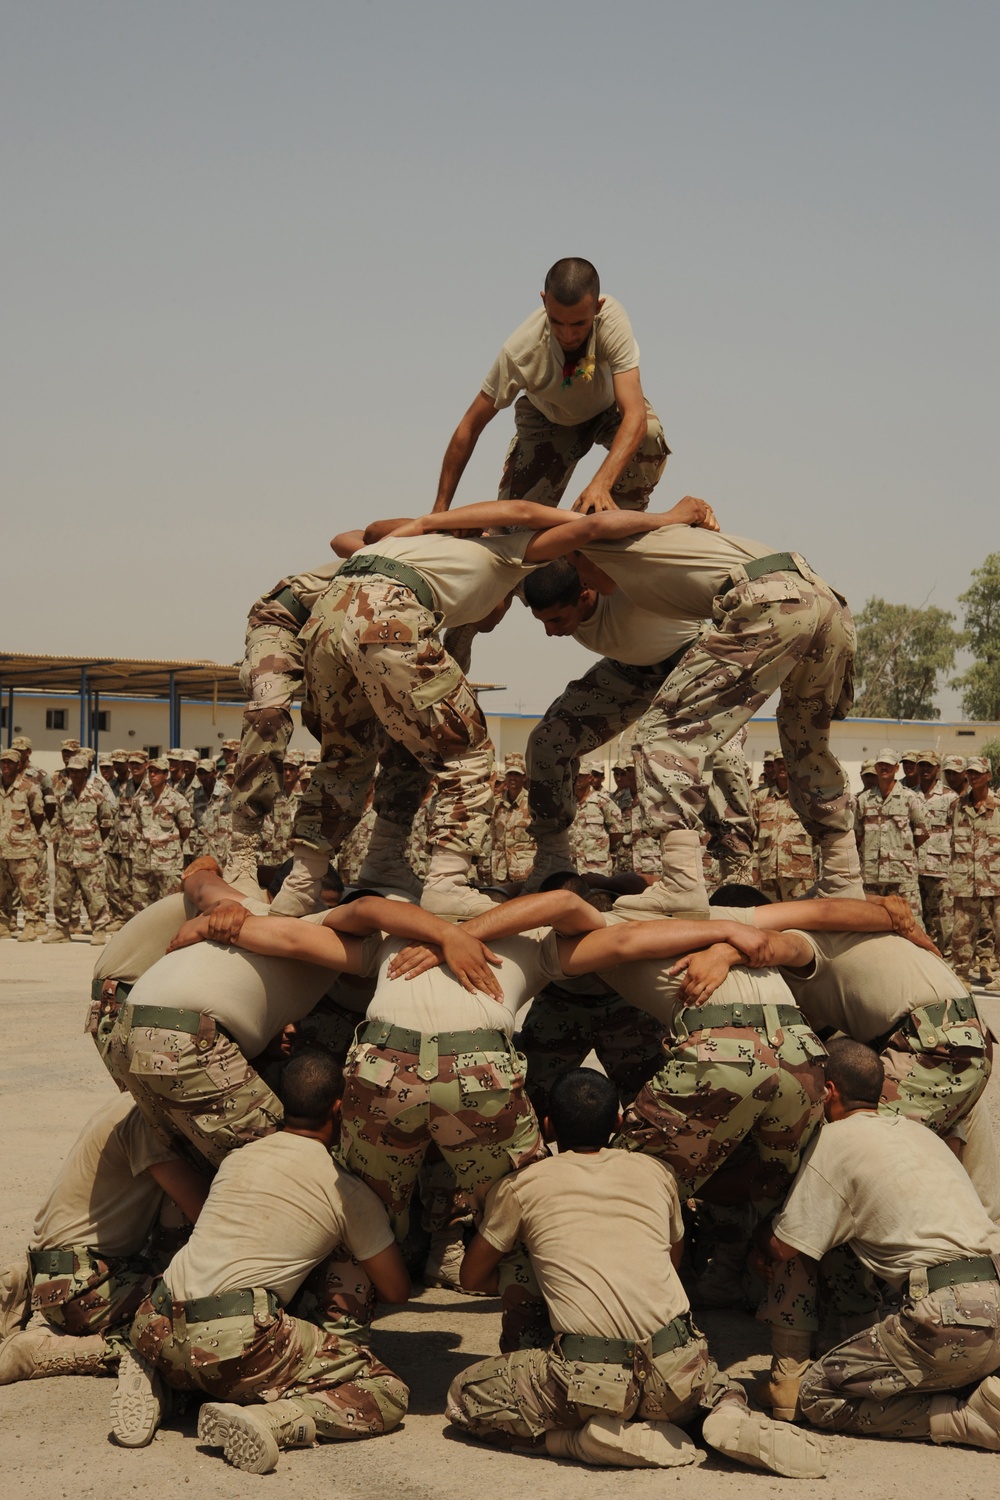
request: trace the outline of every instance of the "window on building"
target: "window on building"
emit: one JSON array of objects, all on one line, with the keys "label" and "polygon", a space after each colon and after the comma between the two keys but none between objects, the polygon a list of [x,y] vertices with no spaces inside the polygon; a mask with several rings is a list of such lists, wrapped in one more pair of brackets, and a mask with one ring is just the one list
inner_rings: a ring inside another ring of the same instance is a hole
[{"label": "window on building", "polygon": [[150,759],[155,759],[159,757],[161,753],[161,747],[158,745],[145,745],[144,748]]},{"label": "window on building", "polygon": [[100,710],[95,712],[91,711],[91,729],[101,733],[108,732],[110,727],[110,711]]},{"label": "window on building", "polygon": [[196,746],[196,753],[200,759],[214,759],[213,751],[211,746]]},{"label": "window on building", "polygon": [[57,710],[46,710],[46,729],[52,730],[65,731],[66,727],[66,709],[59,709]]},{"label": "window on building", "polygon": [[7,711],[6,707],[0,707],[0,729],[7,729]]}]

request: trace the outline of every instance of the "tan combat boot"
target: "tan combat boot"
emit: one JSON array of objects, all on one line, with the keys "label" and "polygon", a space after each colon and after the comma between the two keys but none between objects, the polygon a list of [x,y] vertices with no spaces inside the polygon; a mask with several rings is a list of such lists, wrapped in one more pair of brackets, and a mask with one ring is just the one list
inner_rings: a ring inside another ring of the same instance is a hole
[{"label": "tan combat boot", "polygon": [[321,882],[329,867],[329,850],[322,851],[314,845],[294,840],[291,845],[292,867],[271,904],[271,912],[276,915],[299,917],[316,912],[320,905]]},{"label": "tan combat boot", "polygon": [[15,937],[6,921],[0,921],[0,940],[11,940]]},{"label": "tan combat boot", "polygon": [[812,1363],[812,1337],[811,1333],[772,1327],[771,1333],[772,1353],[771,1367],[767,1376],[760,1377],[755,1387],[755,1394],[762,1404],[770,1407],[774,1418],[779,1421],[793,1422],[797,1414],[799,1390],[802,1379]]},{"label": "tan combat boot", "polygon": [[261,892],[257,877],[257,872],[261,854],[261,822],[234,813],[227,859],[222,877],[244,895],[260,898]]},{"label": "tan combat boot", "polygon": [[16,939],[20,942],[31,942],[35,941],[37,937],[42,935],[38,927],[36,920],[30,917],[26,917],[22,930]]},{"label": "tan combat boot", "polygon": [[423,884],[414,873],[406,859],[405,850],[409,830],[380,816],[375,821],[366,856],[359,873],[358,886],[372,887],[406,896],[410,900],[419,902],[423,891]]},{"label": "tan combat boot", "polygon": [[697,831],[683,828],[659,835],[662,874],[659,880],[640,895],[620,897],[614,907],[631,917],[659,918],[671,916],[706,917],[708,910],[708,897],[703,870],[701,842]]},{"label": "tan combat boot", "polygon": [[930,1437],[935,1444],[956,1443],[980,1448],[990,1451],[1000,1451],[1000,1376],[992,1375],[983,1380],[965,1401],[950,1395],[939,1395],[932,1398],[930,1410]]},{"label": "tan combat boot", "polygon": [[89,942],[91,946],[101,946],[105,945],[107,940],[106,933],[106,929],[101,928],[99,929],[94,929],[90,935]]},{"label": "tan combat boot", "polygon": [[816,897],[838,896],[864,899],[864,890],[857,844],[854,833],[850,831],[825,834],[819,841],[819,877],[815,890]]},{"label": "tan combat boot", "polygon": [[69,943],[71,939],[69,931],[57,925],[47,931],[42,940],[45,943]]},{"label": "tan combat boot", "polygon": [[0,1345],[0,1385],[53,1376],[108,1373],[109,1361],[114,1357],[102,1335],[76,1336],[56,1331],[46,1326],[13,1332]]},{"label": "tan combat boot", "polygon": [[581,1428],[568,1431],[548,1431],[545,1435],[546,1450],[551,1456],[569,1458],[595,1466],[631,1468],[667,1468],[701,1463],[706,1456],[682,1429],[666,1421],[630,1421],[616,1414],[603,1413],[589,1419]]},{"label": "tan combat boot", "polygon": [[198,1423],[198,1438],[210,1446],[222,1446],[225,1458],[236,1467],[246,1472],[258,1474],[271,1473],[277,1466],[280,1449],[312,1446],[316,1439],[315,1422],[298,1401],[286,1399],[268,1403],[244,1406],[211,1402],[201,1406]]},{"label": "tan combat boot", "polygon": [[421,902],[422,907],[445,920],[457,922],[490,910],[497,902],[494,898],[478,891],[469,885],[468,878],[472,862],[472,854],[435,845],[432,850]]},{"label": "tan combat boot", "polygon": [[702,1428],[703,1440],[725,1456],[769,1472],[791,1478],[822,1478],[827,1472],[828,1455],[826,1442],[817,1435],[787,1423],[777,1423],[752,1411],[740,1400],[724,1399],[707,1415]]},{"label": "tan combat boot", "polygon": [[544,835],[537,842],[535,860],[530,874],[523,888],[525,894],[538,891],[543,881],[551,874],[576,871],[576,863],[570,851],[568,830],[563,830],[558,832]]},{"label": "tan combat boot", "polygon": [[136,1448],[148,1445],[153,1439],[167,1408],[168,1394],[156,1369],[133,1350],[127,1349],[122,1355],[119,1367],[117,1386],[111,1402],[112,1435],[120,1446]]},{"label": "tan combat boot", "polygon": [[0,1342],[24,1327],[30,1316],[30,1273],[27,1261],[23,1260],[7,1266],[0,1270]]}]

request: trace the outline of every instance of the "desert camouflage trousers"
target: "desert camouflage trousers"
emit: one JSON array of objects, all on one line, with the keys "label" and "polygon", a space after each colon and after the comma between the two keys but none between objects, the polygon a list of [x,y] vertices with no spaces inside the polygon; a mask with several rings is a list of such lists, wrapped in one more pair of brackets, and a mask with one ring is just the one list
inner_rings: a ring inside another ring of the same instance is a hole
[{"label": "desert camouflage trousers", "polygon": [[808,578],[784,571],[740,583],[715,600],[714,626],[697,640],[671,672],[638,728],[636,753],[644,823],[657,833],[699,828],[708,795],[704,777],[706,759],[743,726],[775,690],[781,689],[775,720],[789,775],[789,797],[797,814],[812,838],[853,828],[852,802],[845,773],[830,747],[830,722],[846,715],[853,701],[854,623],[845,602],[802,562]]},{"label": "desert camouflage trousers", "polygon": [[653,1357],[648,1341],[638,1341],[632,1364],[589,1363],[562,1357],[558,1335],[551,1348],[524,1349],[474,1364],[457,1376],[448,1391],[446,1416],[452,1424],[481,1439],[496,1442],[533,1440],[548,1430],[578,1428],[597,1413],[610,1412],[630,1418],[681,1423],[714,1407],[725,1394],[743,1401],[741,1388],[719,1371],[699,1330],[691,1323],[692,1338],[672,1351]]},{"label": "desert camouflage trousers", "polygon": [[891,1313],[868,1330],[833,1348],[808,1370],[800,1388],[801,1413],[815,1426],[862,1435],[925,1439],[930,1435],[929,1416],[933,1394],[962,1390],[1000,1368],[1000,1284],[990,1281],[943,1287],[916,1301],[905,1300],[899,1312]]},{"label": "desert camouflage trousers", "polygon": [[403,826],[412,824],[430,778],[437,780],[429,842],[462,852],[479,853],[486,837],[492,805],[491,776],[493,753],[484,717],[465,675],[444,648],[438,636],[439,617],[424,607],[410,590],[382,578],[357,579],[337,580],[320,599],[305,630],[305,693],[319,723],[323,754],[297,812],[293,837],[323,849],[337,847],[360,819],[378,760],[382,760],[373,803],[377,814]]},{"label": "desert camouflage trousers", "polygon": [[[609,450],[623,420],[616,404],[583,423],[567,426],[551,422],[524,394],[514,403],[515,435],[508,448],[498,492],[499,500],[522,499],[550,506],[558,506],[576,466],[596,443]],[[660,421],[646,401],[647,421],[646,435],[610,491],[619,509],[646,510],[653,489],[661,476],[669,453]]]},{"label": "desert camouflage trousers", "polygon": [[995,951],[989,952],[980,941],[983,933],[991,929],[993,934],[1000,933],[1000,897],[971,897],[955,896],[953,910],[952,951],[952,967],[964,974],[978,970],[996,969],[999,956]]},{"label": "desert camouflage trousers", "polygon": [[[548,709],[529,737],[526,760],[529,781],[530,831],[534,839],[569,829],[577,812],[574,784],[580,759],[613,739],[644,716],[665,684],[663,666],[641,667],[602,658],[580,679],[572,681]],[[747,852],[753,848],[754,832],[746,764],[739,744],[722,742],[708,762],[712,777],[704,819],[720,846]]]},{"label": "desert camouflage trousers", "polygon": [[[825,1049],[804,1021],[799,1025],[710,1027],[664,1045],[664,1058],[658,1072],[640,1091],[624,1116],[622,1131],[615,1144],[630,1150],[642,1150],[667,1161],[676,1173],[681,1198],[698,1195],[746,1139],[757,1156],[741,1173],[748,1200],[763,1213],[783,1200],[804,1151],[822,1119]],[[681,1013],[686,1025],[695,1025],[696,1009]]]},{"label": "desert camouflage trousers", "polygon": [[128,856],[118,852],[109,852],[106,859],[106,884],[109,908],[112,920],[123,923],[132,917],[133,909],[131,861]]},{"label": "desert camouflage trousers", "polygon": [[44,923],[47,903],[47,878],[43,879],[43,866],[37,857],[33,856],[21,859],[0,858],[0,919],[15,927],[17,898],[27,921]]},{"label": "desert camouflage trousers", "polygon": [[943,954],[947,955],[950,951],[952,939],[954,901],[949,881],[946,877],[942,878],[920,875],[918,881],[921,900],[923,927]]},{"label": "desert camouflage trousers", "polygon": [[803,898],[815,882],[804,878],[778,876],[775,880],[759,879],[758,889],[774,903],[781,903]]},{"label": "desert camouflage trousers", "polygon": [[[480,1203],[489,1187],[505,1175],[546,1155],[535,1113],[524,1089],[524,1060],[501,1033],[405,1034],[419,1044],[392,1045],[393,1028],[385,1025],[386,1043],[379,1046],[375,1038],[381,1023],[371,1021],[346,1062],[340,1152],[347,1167],[368,1184],[384,1203],[398,1239],[404,1239],[409,1227],[408,1206],[418,1172],[432,1141],[454,1174],[458,1190]],[[462,1038],[458,1052],[451,1036]],[[470,1043],[479,1034],[483,1042]]]},{"label": "desert camouflage trousers", "polygon": [[132,881],[132,905],[136,913],[142,910],[178,890],[182,873],[182,859],[178,853],[176,865],[168,869],[136,868],[133,864]]},{"label": "desert camouflage trousers", "polygon": [[986,1087],[992,1069],[992,1039],[967,1001],[949,1001],[915,1009],[883,1043],[881,1053],[885,1074],[879,1109],[915,1119],[943,1136],[969,1112]]},{"label": "desert camouflage trousers", "polygon": [[630,1005],[613,991],[604,996],[583,997],[550,985],[534,998],[516,1041],[526,1060],[526,1090],[539,1120],[547,1113],[551,1088],[560,1075],[581,1065],[592,1049],[615,1086],[624,1105],[632,1101],[642,1086],[652,1078],[661,1064],[664,1027],[650,1015]]},{"label": "desert camouflage trousers", "polygon": [[898,895],[909,904],[915,918],[921,921],[922,909],[920,894],[916,875],[911,880],[901,881],[864,881],[864,889],[867,894],[883,896]]},{"label": "desert camouflage trousers", "polygon": [[274,1132],[284,1117],[281,1103],[232,1041],[209,1016],[203,1016],[199,1036],[169,1026],[132,1025],[132,1005],[126,1004],[121,1008],[103,1060],[115,1081],[131,1094],[147,1122],[166,1145],[180,1146],[195,1165],[217,1169],[229,1151]]},{"label": "desert camouflage trousers", "polygon": [[137,1350],[158,1368],[169,1386],[181,1390],[200,1390],[214,1399],[242,1404],[288,1398],[296,1400],[315,1421],[318,1435],[327,1439],[348,1440],[378,1435],[397,1426],[407,1410],[409,1392],[404,1383],[372,1354],[366,1343],[331,1319],[323,1327],[289,1314],[261,1289],[252,1289],[253,1312],[199,1322],[186,1320],[183,1303],[173,1303],[162,1281],[138,1310],[130,1334]]},{"label": "desert camouflage trousers", "polygon": [[152,1266],[143,1256],[103,1257],[84,1246],[70,1246],[55,1253],[72,1258],[72,1269],[56,1271],[38,1269],[52,1252],[29,1253],[32,1269],[31,1308],[53,1325],[74,1335],[105,1334],[127,1329],[140,1304],[148,1294],[153,1280]]},{"label": "desert camouflage trousers", "polygon": [[[246,697],[231,803],[232,813],[260,822],[272,808],[282,786],[283,758],[293,732],[291,709],[293,701],[302,697],[303,653],[299,622],[272,598],[259,601],[251,608],[239,681]],[[303,720],[306,728],[314,732],[304,703]],[[287,613],[287,622],[279,618]]]},{"label": "desert camouflage trousers", "polygon": [[103,930],[111,921],[103,860],[100,864],[78,868],[57,859],[55,863],[55,878],[53,903],[56,925],[61,929],[68,930],[71,924],[75,899],[78,892],[86,909],[94,931]]}]

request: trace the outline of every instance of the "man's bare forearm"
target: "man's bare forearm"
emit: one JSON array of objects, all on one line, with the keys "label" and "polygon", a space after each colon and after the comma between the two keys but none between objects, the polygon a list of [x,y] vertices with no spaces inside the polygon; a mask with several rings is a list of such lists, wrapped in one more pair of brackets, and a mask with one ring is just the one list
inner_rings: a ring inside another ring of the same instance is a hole
[{"label": "man's bare forearm", "polygon": [[451,924],[414,904],[392,901],[376,896],[364,896],[346,906],[333,908],[322,924],[326,928],[363,937],[380,930],[393,937],[426,943],[439,943],[453,930]]},{"label": "man's bare forearm", "polygon": [[445,531],[511,526],[533,530],[544,530],[563,525],[572,524],[575,518],[566,512],[524,500],[478,502],[449,511],[435,511],[418,519],[424,532]]},{"label": "man's bare forearm", "polygon": [[778,931],[795,928],[806,931],[883,932],[892,931],[894,926],[890,911],[876,903],[847,897],[820,897],[753,908],[754,925],[763,930]]},{"label": "man's bare forearm", "polygon": [[463,931],[485,942],[513,935],[538,927],[553,927],[559,934],[575,936],[604,927],[604,920],[600,913],[580,897],[568,891],[552,891],[517,897],[500,904],[462,924]]}]

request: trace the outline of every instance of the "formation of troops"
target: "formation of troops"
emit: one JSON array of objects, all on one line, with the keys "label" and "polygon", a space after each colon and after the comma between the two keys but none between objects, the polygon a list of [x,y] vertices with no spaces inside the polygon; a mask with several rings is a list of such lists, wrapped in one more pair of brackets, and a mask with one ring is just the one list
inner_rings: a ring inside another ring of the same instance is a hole
[{"label": "formation of troops", "polygon": [[[993,975],[1000,888],[1000,822],[987,762],[881,750],[856,796],[830,746],[830,725],[851,707],[855,632],[847,603],[800,555],[722,532],[709,505],[688,496],[666,514],[646,509],[669,450],[642,390],[629,320],[585,260],[554,265],[538,311],[510,338],[447,447],[435,509],[420,518],[385,517],[333,539],[336,561],[284,578],[250,608],[243,738],[222,768],[186,756],[91,765],[71,742],[59,787],[30,772],[29,748],[4,752],[5,868],[29,931],[42,911],[40,831],[54,829],[56,942],[68,938],[79,899],[99,946],[86,1027],[120,1093],[88,1122],[41,1206],[24,1257],[0,1272],[0,1381],[117,1372],[110,1422],[117,1443],[140,1449],[164,1421],[196,1404],[198,1437],[249,1472],[272,1471],[283,1449],[378,1436],[404,1421],[410,1391],[379,1357],[375,1304],[406,1302],[412,1280],[501,1299],[500,1349],[454,1377],[443,1414],[467,1438],[607,1467],[667,1467],[700,1463],[706,1446],[736,1462],[797,1479],[827,1473],[826,1430],[1000,1449],[1000,1171],[984,1093],[994,1046],[971,985]],[[521,756],[496,771],[484,718],[467,676],[475,636],[499,627],[508,608],[527,608],[547,635],[573,635],[598,661],[548,708]],[[752,1394],[718,1367],[691,1307],[756,1306],[771,1365]],[[514,398],[516,426],[496,502],[449,508],[479,433]],[[776,690],[780,747],[751,791],[741,748],[745,723]],[[608,454],[571,511],[557,508],[577,461],[596,441]],[[293,701],[322,749],[308,779],[289,749]],[[613,740],[631,747],[606,791],[593,754]]]}]

